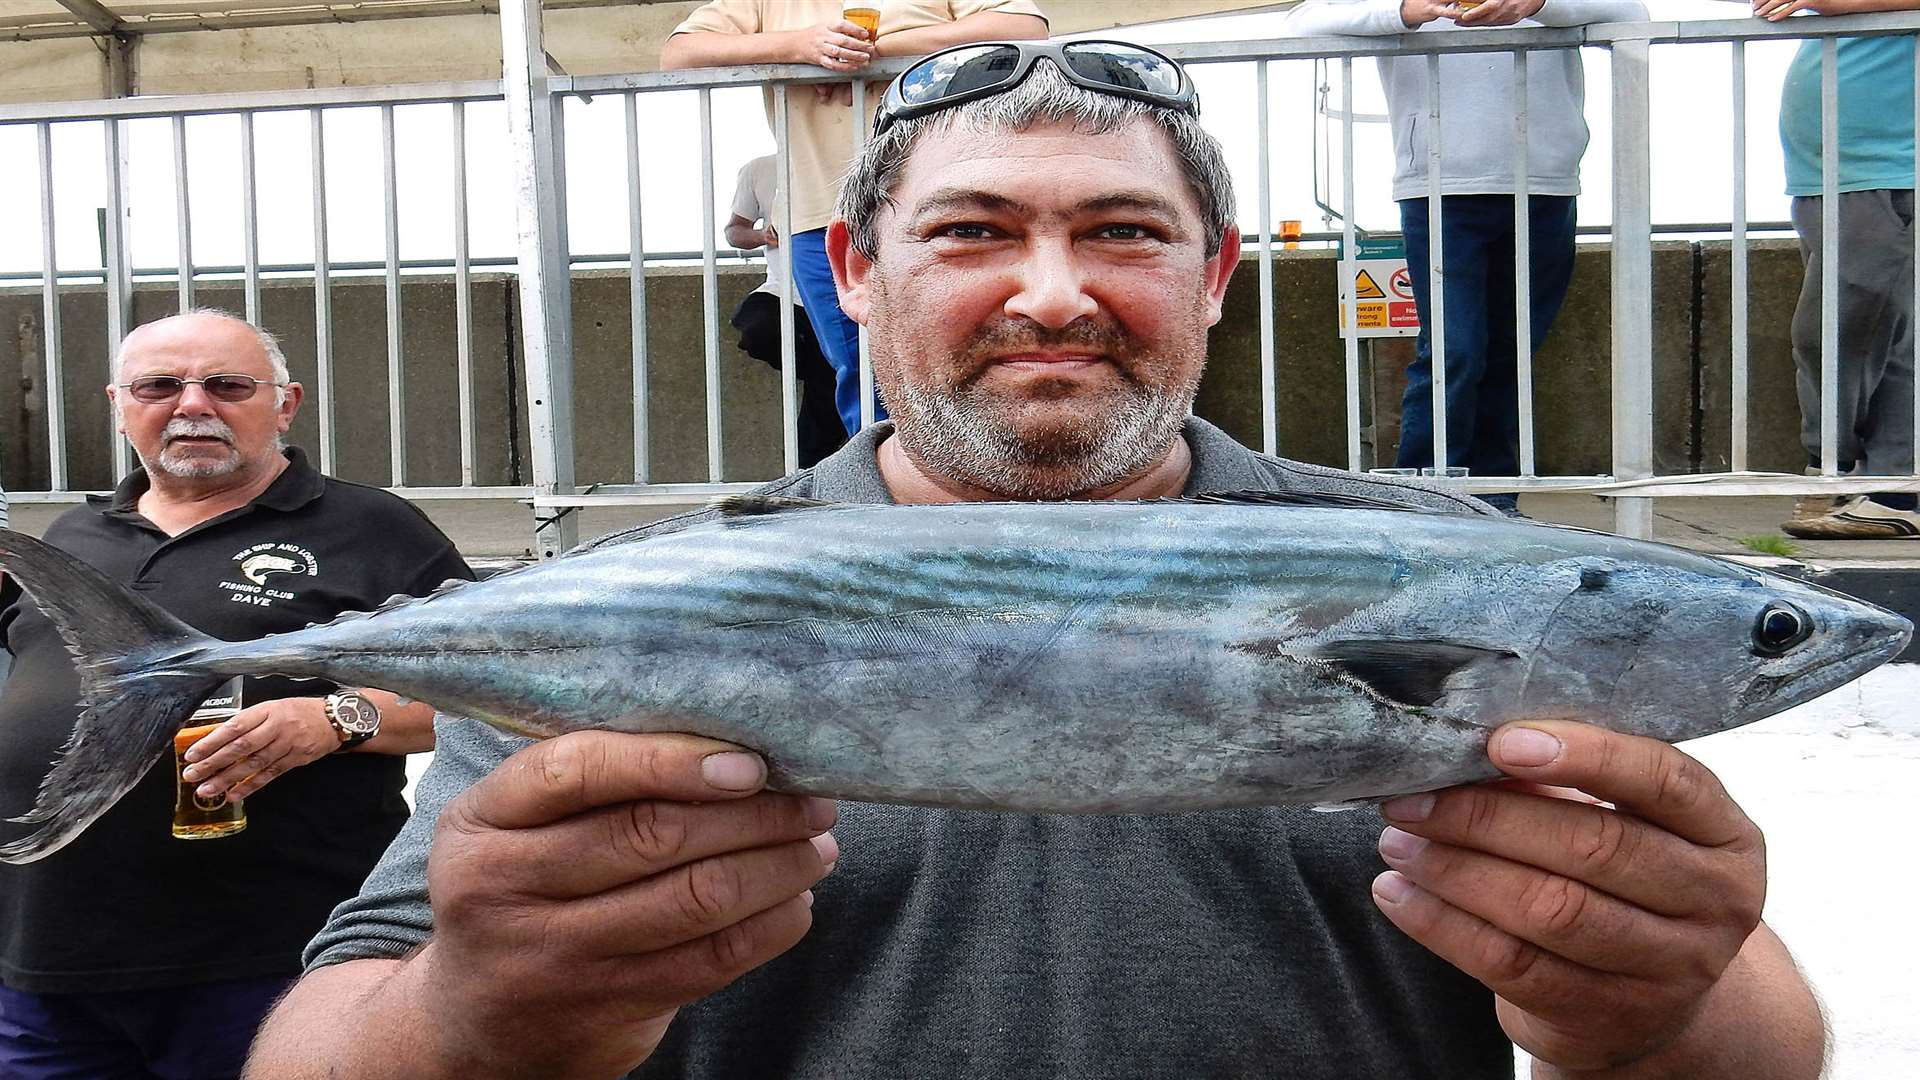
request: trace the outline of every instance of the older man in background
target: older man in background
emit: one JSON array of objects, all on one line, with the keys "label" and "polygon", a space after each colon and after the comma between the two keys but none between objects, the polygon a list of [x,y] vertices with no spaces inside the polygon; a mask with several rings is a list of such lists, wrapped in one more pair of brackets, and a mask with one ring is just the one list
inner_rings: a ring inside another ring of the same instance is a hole
[{"label": "older man in background", "polygon": [[[36,863],[0,866],[0,1074],[13,1080],[131,1076],[206,1080],[237,1075],[259,1020],[297,972],[299,951],[336,902],[352,894],[405,819],[403,755],[432,748],[432,710],[380,691],[277,678],[248,678],[243,710],[192,745],[186,779],[207,802],[247,798],[247,827],[231,836],[185,843],[169,834],[177,783],[172,762],[160,763],[82,838]],[[96,497],[56,519],[44,537],[212,636],[233,640],[260,637],[376,606],[395,593],[424,594],[448,579],[472,577],[449,540],[411,505],[383,491],[324,477],[282,439],[304,398],[271,334],[225,313],[202,310],[143,325],[123,341],[107,396],[141,463],[109,497]],[[15,662],[0,697],[0,818],[23,813],[82,709],[72,659],[51,622],[10,582],[0,586],[0,640]]]}]

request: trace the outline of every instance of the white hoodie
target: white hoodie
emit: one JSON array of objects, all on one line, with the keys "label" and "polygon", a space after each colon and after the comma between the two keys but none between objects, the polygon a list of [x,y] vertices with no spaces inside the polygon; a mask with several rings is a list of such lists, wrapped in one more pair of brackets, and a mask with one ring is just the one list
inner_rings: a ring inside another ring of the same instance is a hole
[{"label": "white hoodie", "polygon": [[[1442,194],[1513,194],[1512,53],[1447,53],[1440,58]],[[1579,194],[1579,166],[1590,136],[1584,117],[1584,72],[1579,49],[1531,50],[1528,63],[1528,192],[1534,194],[1571,196]],[[1427,56],[1382,56],[1378,60],[1394,138],[1395,168],[1392,193],[1394,200],[1427,197]],[[1309,0],[1290,14],[1284,26],[1294,36],[1351,35],[1398,35],[1413,32],[1401,19],[1401,0]],[[1647,10],[1641,0],[1546,0],[1538,14],[1514,26],[1566,26],[1647,19]],[[1420,26],[1419,31],[1474,30],[1441,18]]]}]

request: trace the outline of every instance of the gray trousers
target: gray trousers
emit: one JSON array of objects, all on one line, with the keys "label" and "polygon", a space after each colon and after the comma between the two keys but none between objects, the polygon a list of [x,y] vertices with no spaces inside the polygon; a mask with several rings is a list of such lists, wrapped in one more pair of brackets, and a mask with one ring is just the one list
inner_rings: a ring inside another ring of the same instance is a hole
[{"label": "gray trousers", "polygon": [[[1914,192],[1910,189],[1879,189],[1839,194],[1837,451],[1840,468],[1874,475],[1909,474],[1915,470],[1913,417],[1914,373]],[[1821,461],[1821,365],[1822,197],[1793,197],[1790,210],[1806,268],[1791,328],[1803,441],[1811,465]]]}]

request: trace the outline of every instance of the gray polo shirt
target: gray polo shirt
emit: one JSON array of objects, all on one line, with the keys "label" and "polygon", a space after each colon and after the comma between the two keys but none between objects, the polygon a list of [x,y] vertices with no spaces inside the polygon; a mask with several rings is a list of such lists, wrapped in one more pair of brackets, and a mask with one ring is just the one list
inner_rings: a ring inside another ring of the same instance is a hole
[{"label": "gray polo shirt", "polygon": [[[1382,819],[1371,809],[1329,815],[1288,807],[1152,816],[1037,815],[843,803],[836,833],[844,853],[834,874],[815,887],[814,927],[797,947],[681,1012],[658,1052],[632,1076],[740,1080],[756,1076],[880,1080],[977,1077],[1094,1080],[1128,1077],[1512,1077],[1512,1048],[1497,1025],[1491,992],[1406,938],[1377,912],[1369,895]],[[433,923],[424,888],[428,844],[441,807],[527,742],[465,719],[441,718],[435,759],[417,789],[417,811],[355,900],[342,904],[306,953],[312,967],[361,958],[400,958],[429,939]],[[1474,499],[1415,485],[1252,454],[1215,427],[1195,418],[1185,430],[1194,461],[1188,492],[1271,490],[1358,494],[1468,512],[1492,512]],[[766,486],[767,493],[831,501],[890,502],[874,453],[891,428],[880,424],[816,467]],[[594,546],[640,538],[663,523],[601,539]]]}]

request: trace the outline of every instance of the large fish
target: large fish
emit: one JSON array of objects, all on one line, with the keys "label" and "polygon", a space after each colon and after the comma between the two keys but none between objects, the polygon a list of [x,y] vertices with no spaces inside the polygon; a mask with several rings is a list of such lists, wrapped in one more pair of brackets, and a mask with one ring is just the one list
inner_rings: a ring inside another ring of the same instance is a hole
[{"label": "large fish", "polygon": [[1675,742],[1747,723],[1827,692],[1900,653],[1913,630],[1905,618],[1822,588],[1671,547],[1579,530],[1344,500],[1249,495],[1217,501],[920,506],[824,505],[733,499],[719,518],[637,542],[600,548],[292,633],[232,644],[204,636],[63,553],[15,532],[0,531],[0,559],[50,616],[78,659],[86,709],[26,820],[42,827],[0,851],[16,863],[57,851],[140,779],[199,700],[232,675],[287,674],[386,689],[507,730],[542,737],[585,728],[690,732],[738,743],[766,755],[772,788],[859,800],[1059,812],[1143,812],[1374,799],[1491,777],[1483,746],[1490,729],[1513,718],[1567,717]]}]

